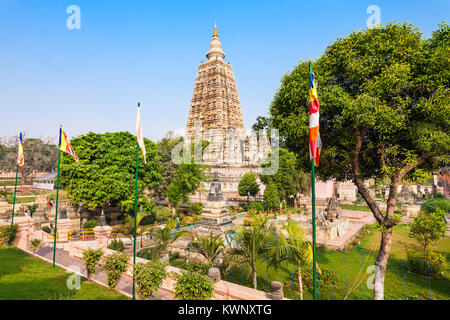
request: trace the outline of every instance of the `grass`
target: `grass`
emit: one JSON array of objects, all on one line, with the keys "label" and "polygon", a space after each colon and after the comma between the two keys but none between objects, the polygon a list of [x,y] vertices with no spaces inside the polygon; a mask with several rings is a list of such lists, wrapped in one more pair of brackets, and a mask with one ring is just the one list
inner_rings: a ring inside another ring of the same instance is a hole
[{"label": "grass", "polygon": [[[35,197],[17,197],[16,195],[15,203],[28,203],[35,202]],[[14,197],[12,196],[8,196],[8,203],[11,204],[14,202]]]},{"label": "grass", "polygon": [[[324,300],[328,299],[343,300],[348,295],[347,300],[373,300],[373,290],[367,287],[367,282],[372,282],[374,271],[367,273],[368,267],[375,264],[380,242],[381,234],[377,231],[369,229],[368,232],[357,247],[350,248],[345,252],[318,248],[318,262],[321,267],[334,272],[338,280],[334,287],[318,288],[318,298]],[[428,278],[408,272],[406,268],[402,269],[402,264],[406,259],[404,245],[418,245],[415,241],[408,237],[409,226],[401,224],[394,228],[391,253],[389,259],[385,281],[385,299],[392,300],[405,300],[405,290],[407,298],[417,295],[429,298]],[[436,244],[435,250],[444,254],[447,259],[447,267],[444,273],[445,277],[435,277],[430,279],[432,299],[445,300],[450,300],[450,237],[445,237]],[[294,265],[286,261],[281,264],[278,271],[268,268],[263,255],[262,260],[257,266],[258,274],[258,289],[268,292],[272,281],[279,281],[286,285],[290,275],[297,269]],[[233,268],[228,276],[222,273],[222,279],[243,285],[252,288],[251,276],[243,274],[238,268]],[[299,299],[298,294],[294,293],[285,287],[284,292],[286,297],[292,299]],[[312,300],[312,294],[304,289],[304,300]],[[171,264],[175,266],[181,266],[181,259],[172,259]]]},{"label": "grass", "polygon": [[40,259],[32,256],[14,247],[0,247],[0,300],[118,300],[124,300],[129,298],[120,293],[89,281],[84,278],[81,279],[81,289],[68,290],[67,281],[71,275],[63,269],[59,267],[52,268],[51,264]]},{"label": "grass", "polygon": [[370,213],[370,208],[367,206],[366,205],[362,206],[346,204],[342,204],[340,205],[341,209],[346,210],[363,211],[369,211]]}]

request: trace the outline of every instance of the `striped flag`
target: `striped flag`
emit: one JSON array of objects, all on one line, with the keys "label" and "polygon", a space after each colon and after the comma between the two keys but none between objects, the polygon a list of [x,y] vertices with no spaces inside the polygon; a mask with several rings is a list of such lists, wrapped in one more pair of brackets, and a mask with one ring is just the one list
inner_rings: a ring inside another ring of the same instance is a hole
[{"label": "striped flag", "polygon": [[314,159],[314,164],[317,168],[319,165],[319,158],[322,145],[319,130],[320,126],[319,121],[319,114],[320,108],[317,91],[317,86],[315,78],[313,73],[311,71],[310,76],[309,104],[309,115],[310,113],[309,122],[309,131],[310,153],[310,159]]},{"label": "striped flag", "polygon": [[138,103],[137,114],[136,128],[137,134],[137,141],[142,152],[144,159],[144,163],[146,163],[146,152],[143,135],[142,133],[142,129],[140,117],[140,103]]},{"label": "striped flag", "polygon": [[19,136],[18,153],[17,164],[19,167],[24,165],[24,159],[23,142],[23,137],[21,132]]},{"label": "striped flag", "polygon": [[72,156],[77,163],[79,163],[79,160],[75,152],[68,139],[66,134],[62,128],[63,127],[60,127],[59,144],[59,148],[60,150],[65,152]]}]

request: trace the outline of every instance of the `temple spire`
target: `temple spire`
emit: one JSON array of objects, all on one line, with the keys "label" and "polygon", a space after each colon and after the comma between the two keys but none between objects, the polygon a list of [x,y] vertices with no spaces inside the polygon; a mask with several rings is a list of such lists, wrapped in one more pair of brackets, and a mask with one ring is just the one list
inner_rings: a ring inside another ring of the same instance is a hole
[{"label": "temple spire", "polygon": [[225,58],[225,54],[222,50],[220,41],[218,36],[217,27],[215,23],[214,29],[213,38],[212,37],[210,48],[206,55],[209,61],[214,60],[222,60]]}]

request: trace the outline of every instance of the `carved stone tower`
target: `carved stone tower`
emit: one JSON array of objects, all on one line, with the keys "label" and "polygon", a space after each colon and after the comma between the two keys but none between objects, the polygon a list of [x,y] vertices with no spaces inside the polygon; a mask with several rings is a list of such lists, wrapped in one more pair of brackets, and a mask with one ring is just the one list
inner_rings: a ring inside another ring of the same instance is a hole
[{"label": "carved stone tower", "polygon": [[[224,62],[225,54],[222,49],[217,30],[215,25],[209,51],[205,54],[209,61],[201,63],[198,70],[188,116],[186,128],[186,143],[190,142],[192,138],[209,141],[209,145],[202,155],[202,163],[209,165],[212,173],[217,175],[222,184],[222,188],[227,198],[237,197],[238,182],[246,172],[261,173],[260,162],[270,151],[268,140],[260,137],[260,147],[254,132],[250,137],[246,135],[240,102],[233,70],[229,63]],[[208,183],[205,188],[209,189]]]},{"label": "carved stone tower", "polygon": [[232,129],[244,133],[244,125],[240,103],[233,70],[230,64],[223,61],[225,54],[222,50],[216,27],[215,25],[210,47],[206,55],[208,61],[200,63],[198,70],[187,122],[187,136],[193,136],[195,132],[194,126],[196,121],[200,121],[204,133],[211,129],[216,130],[225,138],[228,129]]}]

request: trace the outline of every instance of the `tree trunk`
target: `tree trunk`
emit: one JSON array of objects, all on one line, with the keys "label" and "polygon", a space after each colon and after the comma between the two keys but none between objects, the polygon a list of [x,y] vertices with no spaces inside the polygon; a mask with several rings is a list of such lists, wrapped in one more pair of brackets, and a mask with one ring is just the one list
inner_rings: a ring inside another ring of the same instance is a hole
[{"label": "tree trunk", "polygon": [[256,269],[253,269],[253,286],[256,291],[257,289],[257,274]]},{"label": "tree trunk", "polygon": [[392,242],[392,228],[388,228],[386,231],[382,232],[382,237],[381,241],[379,254],[375,266],[376,266],[375,271],[374,297],[374,300],[384,300],[384,283],[386,271],[387,264],[391,248]]},{"label": "tree trunk", "polygon": [[175,206],[172,206],[172,218],[174,219],[176,215],[176,210]]},{"label": "tree trunk", "polygon": [[300,300],[303,300],[303,294],[302,277],[302,273],[300,264],[298,264],[298,274],[299,288],[300,296]]}]

